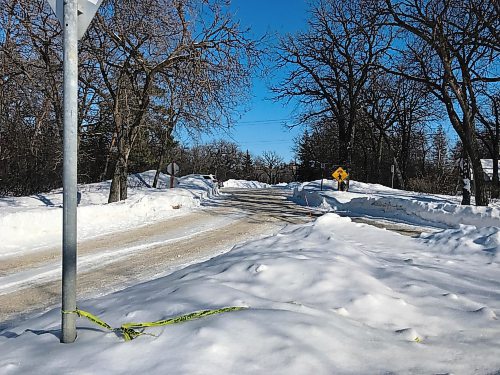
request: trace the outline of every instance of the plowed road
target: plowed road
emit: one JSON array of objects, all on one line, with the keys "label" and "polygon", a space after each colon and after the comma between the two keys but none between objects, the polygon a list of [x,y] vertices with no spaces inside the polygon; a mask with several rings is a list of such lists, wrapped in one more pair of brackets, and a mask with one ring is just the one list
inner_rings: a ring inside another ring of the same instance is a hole
[{"label": "plowed road", "polygon": [[[237,244],[277,232],[288,224],[300,224],[312,220],[319,214],[308,208],[297,205],[290,200],[290,191],[277,189],[253,190],[225,189],[222,196],[208,202],[200,209],[150,225],[88,240],[79,244],[78,257],[77,295],[79,300],[105,294],[170,273],[188,264],[202,261],[229,250]],[[61,249],[58,247],[0,260],[0,327],[11,319],[20,317],[35,310],[41,311],[58,306],[61,298]],[[402,225],[358,217],[353,220],[412,235],[419,233],[414,229],[409,229]]]},{"label": "plowed road", "polygon": [[[151,225],[97,238],[80,243],[78,251],[78,268],[77,291],[78,299],[105,294],[144,281],[166,274],[187,264],[204,260],[226,251],[239,243],[277,232],[287,224],[304,223],[313,218],[309,209],[296,205],[288,199],[290,192],[278,189],[254,190],[236,190],[226,190],[223,196],[206,204],[201,209]],[[19,317],[29,312],[56,307],[60,302],[61,284],[60,280],[61,248],[53,248],[33,253],[0,260],[0,322]]]}]

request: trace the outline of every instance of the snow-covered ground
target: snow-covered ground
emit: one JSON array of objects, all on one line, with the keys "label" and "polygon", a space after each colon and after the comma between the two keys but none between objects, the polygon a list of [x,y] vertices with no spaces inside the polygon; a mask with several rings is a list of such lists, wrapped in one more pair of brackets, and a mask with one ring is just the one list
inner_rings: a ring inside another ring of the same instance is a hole
[{"label": "snow-covered ground", "polygon": [[[192,175],[180,178],[175,189],[167,189],[171,177],[161,174],[159,189],[152,189],[155,170],[129,176],[129,196],[127,200],[107,205],[110,181],[99,183],[79,186],[80,202],[78,209],[78,236],[79,240],[149,224],[170,217],[182,214],[199,206],[202,199],[218,195],[218,190],[212,183],[200,176]],[[0,197],[0,258],[38,250],[51,246],[59,246],[61,239],[62,215],[62,188],[48,193],[25,197]]]},{"label": "snow-covered ground", "polygon": [[[67,346],[59,343],[60,311],[56,309],[0,329],[0,374],[59,373],[92,374],[152,373],[157,374],[386,374],[490,374],[500,371],[500,296],[500,227],[498,206],[461,208],[454,197],[424,195],[353,182],[350,192],[317,191],[318,183],[304,185],[294,191],[294,199],[300,203],[359,216],[363,215],[447,229],[413,238],[352,221],[335,213],[327,213],[311,224],[290,226],[273,236],[239,246],[228,253],[149,282],[143,283],[113,294],[80,302],[79,308],[93,313],[114,327],[129,322],[155,321],[198,310],[235,306],[248,308],[188,322],[145,330],[157,336],[141,336],[127,343],[117,335],[83,319],[78,319],[78,338],[76,343]],[[187,191],[181,188],[170,191],[151,191],[145,188],[132,189],[131,200],[146,200],[156,207],[155,201],[190,206],[183,199],[209,193],[198,179],[185,181]],[[57,207],[32,207],[33,198],[11,200],[11,206],[0,203],[2,241],[9,236],[4,234],[5,213],[23,215],[24,210],[61,210]],[[85,207],[82,195],[82,208],[88,207],[109,220],[114,214],[114,205],[92,203]],[[16,237],[25,247],[29,241]],[[179,211],[167,208],[165,215]]]},{"label": "snow-covered ground", "polygon": [[237,180],[233,179],[229,179],[223,183],[224,187],[231,188],[238,188],[255,189],[268,188],[271,186],[268,184],[257,181]]},{"label": "snow-covered ground", "polygon": [[389,219],[419,225],[430,225],[442,228],[456,227],[460,225],[473,225],[479,227],[500,226],[500,201],[492,202],[488,207],[460,206],[460,197],[456,197],[441,195],[432,195],[388,188],[382,185],[363,183],[351,180],[349,192],[336,191],[336,182],[324,180],[324,190],[320,192],[320,181],[305,183],[295,187],[294,192],[294,198],[298,203],[321,208],[327,211],[342,211],[354,216],[366,216]]}]

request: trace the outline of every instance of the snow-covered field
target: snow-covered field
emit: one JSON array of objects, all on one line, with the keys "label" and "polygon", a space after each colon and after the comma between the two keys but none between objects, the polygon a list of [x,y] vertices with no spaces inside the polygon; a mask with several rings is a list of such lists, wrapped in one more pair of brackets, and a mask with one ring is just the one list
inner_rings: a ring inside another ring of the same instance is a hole
[{"label": "snow-covered field", "polygon": [[[90,374],[152,373],[157,374],[434,374],[490,374],[500,372],[500,260],[499,206],[461,208],[454,197],[431,196],[393,190],[377,185],[352,183],[350,193],[330,191],[318,192],[316,182],[295,189],[294,198],[298,203],[349,213],[447,229],[413,238],[364,224],[355,223],[334,213],[327,213],[311,224],[290,226],[273,236],[244,244],[221,256],[110,295],[80,302],[79,308],[92,312],[116,328],[125,323],[154,321],[198,310],[242,305],[246,309],[173,325],[145,330],[157,336],[141,336],[127,343],[118,335],[83,319],[78,320],[78,342],[67,346],[58,343],[60,311],[56,309],[0,329],[0,374],[59,373]],[[132,188],[131,200],[150,199],[153,207],[157,201],[170,205],[181,203],[187,209],[186,199],[207,191],[195,178],[186,191],[181,188],[166,192]],[[31,209],[43,211],[60,210],[56,207],[32,207],[31,200],[11,200],[11,205],[0,203],[0,218],[4,237],[5,212],[15,216]],[[92,203],[88,207],[108,219],[114,214],[114,206]],[[178,212],[167,208],[165,215]]]}]

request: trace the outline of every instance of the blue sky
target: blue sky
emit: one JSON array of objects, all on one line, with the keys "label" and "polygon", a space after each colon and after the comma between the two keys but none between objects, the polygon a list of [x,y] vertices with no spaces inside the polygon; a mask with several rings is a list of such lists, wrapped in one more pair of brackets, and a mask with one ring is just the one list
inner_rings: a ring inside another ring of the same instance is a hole
[{"label": "blue sky", "polygon": [[[274,151],[283,157],[286,162],[294,160],[294,139],[300,136],[304,129],[300,127],[287,128],[285,124],[292,124],[295,106],[284,102],[276,102],[271,99],[273,95],[269,89],[269,85],[277,84],[284,73],[280,72],[275,72],[264,79],[256,75],[253,79],[253,84],[250,101],[240,111],[241,117],[236,121],[236,125],[229,133],[221,132],[208,136],[201,136],[202,143],[217,139],[224,139],[237,143],[243,151],[249,150],[256,157],[266,151]],[[270,41],[275,40],[278,36],[303,30],[307,27],[308,9],[309,0],[232,0],[230,9],[235,19],[239,21],[242,29],[250,28],[250,36],[258,40],[265,34],[270,35]],[[443,124],[451,145],[455,142],[457,137],[449,123],[446,119]],[[436,122],[431,126],[437,126]]]},{"label": "blue sky", "polygon": [[[285,103],[278,103],[271,100],[272,94],[268,88],[269,84],[278,81],[278,77],[269,83],[269,79],[256,76],[253,80],[253,84],[250,102],[245,105],[241,112],[241,117],[230,134],[223,133],[215,134],[211,137],[204,137],[203,141],[223,138],[237,143],[243,151],[247,150],[254,155],[259,155],[264,151],[274,151],[281,155],[287,162],[293,159],[293,139],[303,132],[300,128],[289,129],[284,126],[291,123],[294,107]],[[272,36],[295,32],[305,28],[307,15],[307,0],[232,0],[231,9],[235,19],[239,20],[242,29],[250,28],[250,35],[254,38],[260,38],[266,33]]]}]

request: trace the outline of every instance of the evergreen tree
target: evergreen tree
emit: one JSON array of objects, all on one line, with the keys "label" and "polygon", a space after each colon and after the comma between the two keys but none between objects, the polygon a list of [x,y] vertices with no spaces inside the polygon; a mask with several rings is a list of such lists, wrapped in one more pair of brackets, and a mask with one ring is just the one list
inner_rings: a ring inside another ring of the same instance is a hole
[{"label": "evergreen tree", "polygon": [[448,163],[448,141],[445,132],[441,124],[436,131],[432,136],[431,155],[432,162],[433,166],[439,170],[443,170]]},{"label": "evergreen tree", "polygon": [[253,178],[255,173],[254,172],[254,167],[252,159],[252,158],[247,148],[245,155],[244,154],[243,167],[243,178],[248,180]]}]

